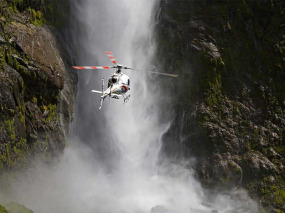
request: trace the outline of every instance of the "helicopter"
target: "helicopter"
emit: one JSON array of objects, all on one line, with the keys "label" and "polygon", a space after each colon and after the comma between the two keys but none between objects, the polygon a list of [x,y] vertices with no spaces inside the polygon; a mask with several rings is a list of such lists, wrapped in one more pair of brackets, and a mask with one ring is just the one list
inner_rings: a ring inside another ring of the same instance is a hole
[{"label": "helicopter", "polygon": [[124,66],[120,64],[118,64],[112,53],[109,51],[105,51],[105,53],[109,58],[114,65],[115,66],[73,66],[71,67],[77,70],[83,70],[104,69],[112,69],[112,68],[116,69],[116,73],[112,74],[108,81],[108,87],[105,91],[104,88],[104,77],[102,80],[102,89],[101,91],[97,90],[91,90],[91,92],[101,94],[100,102],[100,106],[99,109],[101,109],[103,105],[103,102],[107,96],[116,99],[120,99],[122,96],[125,104],[130,98],[130,93],[129,95],[125,94],[130,90],[130,80],[128,76],[126,74],[122,73],[122,69],[127,69],[131,70],[147,72],[155,74],[167,76],[172,77],[178,77],[178,75],[166,73],[156,72],[152,71],[140,70]]}]

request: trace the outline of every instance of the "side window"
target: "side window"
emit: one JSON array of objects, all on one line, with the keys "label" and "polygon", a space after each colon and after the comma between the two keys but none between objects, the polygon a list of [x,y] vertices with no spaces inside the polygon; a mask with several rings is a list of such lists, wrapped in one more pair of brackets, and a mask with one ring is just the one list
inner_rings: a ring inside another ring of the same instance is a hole
[{"label": "side window", "polygon": [[117,79],[113,77],[112,79],[112,83],[116,83],[117,81]]},{"label": "side window", "polygon": [[130,80],[128,78],[128,85],[130,85]]}]

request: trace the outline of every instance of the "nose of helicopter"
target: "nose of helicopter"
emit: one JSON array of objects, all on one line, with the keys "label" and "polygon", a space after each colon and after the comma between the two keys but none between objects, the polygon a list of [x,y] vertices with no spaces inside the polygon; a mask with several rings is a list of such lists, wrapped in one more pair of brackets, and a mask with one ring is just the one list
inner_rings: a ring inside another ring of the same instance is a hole
[{"label": "nose of helicopter", "polygon": [[122,91],[123,89],[126,93],[128,91],[128,87],[124,85],[122,87]]}]

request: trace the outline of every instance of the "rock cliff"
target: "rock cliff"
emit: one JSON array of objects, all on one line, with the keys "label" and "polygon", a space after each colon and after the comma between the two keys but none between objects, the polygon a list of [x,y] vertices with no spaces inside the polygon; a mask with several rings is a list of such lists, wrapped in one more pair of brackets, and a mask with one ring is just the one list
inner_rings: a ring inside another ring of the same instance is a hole
[{"label": "rock cliff", "polygon": [[[17,169],[29,164],[30,159],[38,154],[44,157],[56,155],[62,151],[66,144],[65,138],[68,133],[68,125],[72,119],[73,107],[73,102],[75,93],[76,77],[66,63],[69,60],[67,54],[64,55],[64,48],[58,42],[60,35],[54,26],[56,22],[48,21],[48,12],[43,5],[37,5],[37,1],[6,1],[0,0],[0,171],[3,169],[10,170]],[[47,5],[49,1],[47,1],[45,6],[53,6]]]},{"label": "rock cliff", "polygon": [[232,1],[198,0],[186,1],[164,0],[161,4],[157,29],[157,39],[159,43],[158,57],[164,62],[165,69],[179,74],[180,78],[172,86],[173,91],[178,91],[177,103],[174,107],[176,111],[175,121],[165,136],[163,149],[172,159],[194,157],[198,160],[195,167],[204,186],[222,189],[241,187],[248,189],[252,196],[270,211],[285,211],[285,168],[284,138],[285,128],[284,106],[285,82],[285,24],[285,1],[258,1],[242,0]]}]

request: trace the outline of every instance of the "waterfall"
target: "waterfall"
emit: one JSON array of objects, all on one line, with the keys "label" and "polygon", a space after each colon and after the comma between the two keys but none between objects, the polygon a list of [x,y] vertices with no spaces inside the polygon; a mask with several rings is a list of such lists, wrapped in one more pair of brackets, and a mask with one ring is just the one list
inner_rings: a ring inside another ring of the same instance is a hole
[{"label": "waterfall", "polygon": [[[99,212],[154,212],[166,209],[172,212],[184,212],[187,208],[200,206],[201,202],[196,194],[201,194],[200,186],[193,178],[189,171],[184,171],[177,166],[173,168],[162,166],[158,167],[158,160],[162,136],[168,129],[172,117],[168,115],[169,111],[161,111],[165,102],[163,96],[167,94],[160,90],[158,76],[150,76],[138,71],[124,72],[131,77],[131,100],[125,105],[122,100],[106,100],[102,110],[98,110],[99,102],[99,96],[90,93],[90,89],[100,89],[102,77],[108,78],[112,71],[85,71],[79,73],[79,89],[75,125],[78,138],[92,149],[94,154],[94,160],[104,173],[105,179],[101,186],[100,191],[104,191],[103,195],[98,196],[99,191],[93,190],[97,197],[93,200],[106,200],[112,206],[104,206],[98,205]],[[155,56],[155,42],[152,35],[157,7],[159,2],[150,0],[142,1],[127,0],[121,1],[112,0],[104,1],[95,1],[87,0],[74,5],[75,11],[79,20],[75,27],[81,33],[78,37],[77,48],[77,53],[80,57],[79,61],[80,65],[110,65],[109,59],[103,54],[105,50],[112,51],[118,62],[127,66],[149,70],[152,66],[152,61]]]},{"label": "waterfall", "polygon": [[[122,71],[129,76],[131,81],[131,99],[127,104],[123,104],[123,100],[106,99],[102,110],[98,109],[100,95],[95,95],[90,93],[91,89],[101,89],[101,80],[104,76],[105,82],[115,70],[97,70],[95,71],[79,71],[79,87],[77,107],[75,123],[77,131],[77,135],[83,143],[86,143],[93,147],[95,152],[100,150],[100,161],[105,158],[105,163],[109,163],[119,154],[122,161],[128,158],[132,161],[139,164],[146,160],[144,155],[148,152],[155,152],[148,157],[156,157],[159,150],[159,143],[157,142],[167,125],[159,125],[158,118],[159,103],[155,100],[159,98],[160,91],[153,79],[141,72],[124,70]],[[75,12],[79,18],[79,25],[77,22],[75,31],[82,31],[78,38],[76,52],[79,56],[77,63],[82,64],[105,65],[112,65],[104,53],[105,50],[112,51],[119,64],[131,67],[142,69],[149,69],[151,66],[151,61],[155,52],[155,45],[152,38],[153,16],[153,12],[158,2],[149,0],[147,1],[115,1],[110,0],[108,1],[83,1],[79,4],[75,3]],[[155,163],[155,159],[150,160]]]},{"label": "waterfall", "polygon": [[[233,200],[232,196],[217,196],[214,204],[205,205],[206,195],[199,183],[194,177],[194,171],[186,167],[190,163],[172,164],[168,163],[166,159],[159,159],[162,137],[169,127],[172,120],[171,109],[167,106],[167,93],[160,88],[160,77],[134,71],[122,71],[131,78],[131,100],[126,104],[121,100],[106,99],[102,109],[98,110],[100,103],[100,95],[90,93],[92,89],[100,90],[102,78],[106,81],[113,71],[103,70],[96,71],[80,70],[78,74],[79,78],[75,113],[73,143],[67,149],[56,166],[50,167],[40,163],[35,170],[30,172],[22,181],[11,186],[14,191],[14,198],[32,209],[37,213],[53,212],[58,213],[76,213],[80,212],[91,213],[172,213],[223,212],[239,208],[242,204]],[[152,69],[156,46],[153,36],[154,21],[159,1],[148,0],[74,0],[71,3],[71,18],[70,35],[73,48],[72,55],[78,65],[95,66],[112,65],[103,51],[112,51],[115,57],[120,64],[140,69]],[[255,212],[256,205],[252,207],[248,212]],[[243,210],[235,212],[247,212]]]}]

